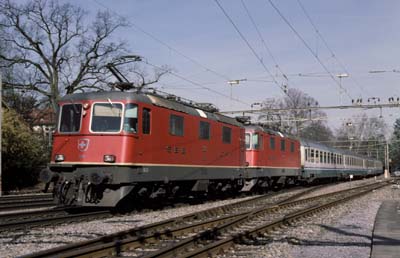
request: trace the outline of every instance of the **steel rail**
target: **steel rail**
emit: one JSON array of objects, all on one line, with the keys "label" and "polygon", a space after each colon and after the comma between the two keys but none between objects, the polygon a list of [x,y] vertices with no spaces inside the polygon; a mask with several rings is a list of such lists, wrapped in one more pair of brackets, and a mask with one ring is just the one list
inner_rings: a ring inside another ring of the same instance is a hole
[{"label": "steel rail", "polygon": [[4,195],[0,197],[0,202],[8,200],[23,200],[28,199],[45,198],[52,198],[52,194],[50,193],[41,193],[39,194],[33,194],[15,195]]},{"label": "steel rail", "polygon": [[47,207],[56,206],[56,205],[52,200],[50,201],[39,201],[24,203],[14,203],[0,204],[0,211],[6,211],[17,210],[26,209],[39,208],[43,207],[43,208]]},{"label": "steel rail", "polygon": [[61,224],[69,222],[84,221],[102,218],[113,216],[109,211],[97,211],[95,212],[91,212],[76,214],[61,215],[59,216],[35,219],[28,220],[16,221],[8,222],[0,224],[0,232],[4,231],[17,230],[24,230],[35,227]]}]

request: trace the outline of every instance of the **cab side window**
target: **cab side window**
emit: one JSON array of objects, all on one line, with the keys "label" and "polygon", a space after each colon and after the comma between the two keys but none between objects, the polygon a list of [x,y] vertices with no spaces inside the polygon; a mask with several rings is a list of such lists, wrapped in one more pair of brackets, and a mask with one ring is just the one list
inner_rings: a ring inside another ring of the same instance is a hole
[{"label": "cab side window", "polygon": [[223,126],[222,129],[222,139],[223,143],[225,143],[230,144],[231,142],[231,130],[232,132],[231,128]]},{"label": "cab side window", "polygon": [[136,104],[128,103],[130,104],[126,104],[124,120],[123,126],[123,130],[129,133],[137,133],[137,120],[138,122],[137,116],[138,108]]},{"label": "cab side window", "polygon": [[151,110],[147,108],[143,108],[142,117],[142,133],[145,134],[150,134],[151,128]]},{"label": "cab side window", "polygon": [[181,116],[171,114],[170,117],[170,126],[169,131],[171,135],[178,136],[183,136],[184,134],[184,118]]}]

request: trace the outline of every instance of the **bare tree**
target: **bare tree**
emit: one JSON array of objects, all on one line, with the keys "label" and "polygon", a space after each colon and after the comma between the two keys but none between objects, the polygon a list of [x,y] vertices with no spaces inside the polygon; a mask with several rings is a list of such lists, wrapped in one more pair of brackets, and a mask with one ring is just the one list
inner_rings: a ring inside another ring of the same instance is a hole
[{"label": "bare tree", "polygon": [[[320,142],[330,142],[330,141],[334,140],[334,136],[332,130],[324,123],[326,122],[318,121],[312,121],[300,131],[300,137]],[[327,144],[330,145],[329,143]]]},{"label": "bare tree", "polygon": [[378,118],[374,117],[368,117],[365,113],[363,114],[349,119],[337,130],[336,135],[337,141],[336,146],[341,148],[350,150],[356,152],[360,154],[369,156],[373,156],[377,158],[383,158],[383,152],[385,145],[387,130],[387,126],[383,119]]},{"label": "bare tree", "polygon": [[[124,19],[113,16],[108,12],[98,12],[90,26],[86,21],[87,12],[80,8],[67,3],[61,4],[54,0],[31,0],[25,4],[19,5],[9,0],[0,0],[0,39],[3,43],[0,53],[0,65],[2,72],[11,71],[13,76],[11,80],[5,80],[5,85],[11,88],[37,92],[46,97],[55,111],[57,100],[63,95],[78,91],[97,90],[104,90],[112,75],[106,68],[106,64],[127,53],[126,47],[124,43],[112,41],[112,36],[118,28],[128,25]],[[168,71],[155,71],[153,79],[148,79],[148,75],[139,70],[131,69],[139,78],[135,81],[141,86],[158,81],[161,76]]]},{"label": "bare tree", "polygon": [[[299,110],[292,110],[276,112],[271,112],[270,109],[289,109],[304,108],[318,106],[318,102],[313,98],[309,96],[300,90],[292,88],[290,88],[285,96],[280,99],[270,99],[263,102],[263,108],[264,114],[259,117],[260,122],[268,121],[269,127],[283,131],[290,134],[302,136],[302,131],[307,131],[306,135],[318,134],[322,126],[329,135],[329,130],[321,119],[327,116],[323,111]],[[326,139],[326,137],[321,135],[317,140]]]}]

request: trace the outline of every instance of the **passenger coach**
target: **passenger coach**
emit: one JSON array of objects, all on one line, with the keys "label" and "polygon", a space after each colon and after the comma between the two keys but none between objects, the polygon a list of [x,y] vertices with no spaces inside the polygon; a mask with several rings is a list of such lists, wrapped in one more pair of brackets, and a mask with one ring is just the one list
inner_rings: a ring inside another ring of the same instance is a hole
[{"label": "passenger coach", "polygon": [[353,153],[346,151],[337,149],[306,140],[301,140],[301,155],[302,177],[306,181],[311,182],[315,180],[340,179],[349,178],[351,174],[356,178],[378,175],[383,172],[382,162],[371,158],[353,154]]}]

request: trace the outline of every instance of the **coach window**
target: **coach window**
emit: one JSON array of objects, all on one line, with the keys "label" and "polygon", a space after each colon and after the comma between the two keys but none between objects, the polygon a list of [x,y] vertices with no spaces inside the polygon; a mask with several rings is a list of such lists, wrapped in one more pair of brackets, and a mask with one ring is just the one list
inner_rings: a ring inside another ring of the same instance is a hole
[{"label": "coach window", "polygon": [[209,123],[204,121],[200,121],[199,128],[199,137],[200,139],[209,140],[210,138],[210,125]]},{"label": "coach window", "polygon": [[275,138],[271,136],[270,141],[270,149],[273,150],[275,149]]},{"label": "coach window", "polygon": [[231,143],[231,128],[223,126],[222,131],[222,139],[223,143]]},{"label": "coach window", "polygon": [[[118,103],[112,103],[111,101],[107,103],[95,103],[93,107],[91,130],[93,132],[118,132],[121,130],[122,110],[123,109],[122,104]],[[130,111],[133,112],[135,111]]]},{"label": "coach window", "polygon": [[252,136],[252,141],[253,149],[261,149],[262,143],[262,136],[258,133],[254,133]]},{"label": "coach window", "polygon": [[147,108],[143,108],[142,113],[142,133],[145,134],[150,134],[151,128],[151,110]]},{"label": "coach window", "polygon": [[310,158],[311,156],[310,162],[314,162],[315,158],[314,160],[314,149],[311,149],[311,151]]},{"label": "coach window", "polygon": [[307,148],[305,148],[305,161],[308,161],[309,157],[309,149]]},{"label": "coach window", "polygon": [[319,151],[317,150],[315,150],[315,163],[319,163]]},{"label": "coach window", "polygon": [[133,104],[129,103],[131,104],[126,104],[125,111],[124,122],[123,126],[123,130],[129,133],[136,133],[137,131],[137,114],[138,110],[137,105]]},{"label": "coach window", "polygon": [[286,148],[285,144],[286,146],[285,141],[284,139],[281,139],[280,144],[281,142],[280,146],[281,144],[281,149],[280,147],[281,151],[285,151],[285,146]]},{"label": "coach window", "polygon": [[183,136],[184,134],[184,119],[182,116],[172,115],[170,117],[170,126],[169,131],[171,135],[179,136]]},{"label": "coach window", "polygon": [[251,145],[251,137],[250,139],[251,135],[248,133],[246,133],[245,136],[245,141],[246,149],[250,149]]},{"label": "coach window", "polygon": [[63,133],[79,132],[81,125],[81,115],[82,105],[80,104],[66,104],[61,107],[61,114],[59,131]]},{"label": "coach window", "polygon": [[324,152],[320,151],[320,163],[323,163],[324,162],[323,157],[323,153]]}]

